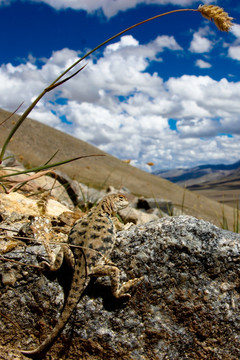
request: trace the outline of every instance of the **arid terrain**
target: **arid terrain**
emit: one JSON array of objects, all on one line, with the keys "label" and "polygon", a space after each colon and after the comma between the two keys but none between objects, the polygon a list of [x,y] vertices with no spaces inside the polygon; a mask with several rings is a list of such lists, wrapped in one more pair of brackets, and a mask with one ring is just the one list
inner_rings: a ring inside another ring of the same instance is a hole
[{"label": "arid terrain", "polygon": [[216,201],[232,206],[236,208],[240,195],[240,161],[227,165],[223,164],[213,165],[209,164],[198,166],[191,168],[170,170],[166,171],[156,171],[156,175],[164,178],[174,183],[205,196]]},{"label": "arid terrain", "polygon": [[188,189],[197,193],[205,196],[214,200],[233,207],[236,208],[239,202],[240,194],[240,173],[239,169],[232,174],[221,178],[217,180],[213,181],[206,182],[199,185],[188,186]]},{"label": "arid terrain", "polygon": [[[112,185],[117,188],[126,187],[134,194],[139,196],[161,198],[171,200],[176,207],[183,208],[184,213],[206,220],[210,221],[220,227],[222,221],[223,205],[199,194],[185,189],[166,180],[133,167],[85,142],[63,133],[36,121],[30,119],[26,119],[14,136],[8,148],[28,167],[33,166],[41,165],[47,162],[58,149],[58,152],[53,161],[55,162],[80,156],[91,155],[105,155],[100,157],[85,158],[69,164],[61,166],[59,169],[65,172],[71,177],[81,182],[93,187],[100,188]],[[14,115],[0,127],[0,143],[2,145],[14,122],[18,119],[18,115]],[[224,204],[224,212],[229,228],[232,229],[234,221],[234,209]],[[9,116],[8,112],[0,109],[0,123]]]}]

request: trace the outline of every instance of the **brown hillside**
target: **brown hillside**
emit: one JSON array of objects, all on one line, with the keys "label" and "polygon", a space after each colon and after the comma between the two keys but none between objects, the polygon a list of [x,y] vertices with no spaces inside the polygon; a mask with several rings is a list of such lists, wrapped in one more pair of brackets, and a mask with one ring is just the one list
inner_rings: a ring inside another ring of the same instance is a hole
[{"label": "brown hillside", "polygon": [[240,170],[238,169],[233,171],[230,175],[222,177],[218,179],[213,181],[209,181],[202,183],[198,185],[194,185],[188,186],[190,190],[210,198],[216,201],[221,202],[230,206],[236,208],[240,198]]},{"label": "brown hillside", "polygon": [[[184,189],[168,181],[133,167],[85,142],[63,133],[36,121],[27,118],[15,135],[9,146],[9,150],[11,150],[23,160],[25,164],[33,166],[44,164],[58,149],[59,151],[53,162],[84,155],[103,154],[106,156],[83,159],[63,166],[60,169],[72,177],[88,185],[99,188],[104,186],[111,185],[118,187],[125,186],[134,194],[149,197],[163,198],[171,200],[176,206],[181,207],[184,198],[184,212],[190,215],[213,222],[218,226],[222,220],[222,205],[201,195],[186,190],[184,194]],[[4,142],[13,122],[19,117],[15,115],[0,127],[0,145]],[[224,213],[230,228],[232,229],[234,216],[233,214],[234,210],[230,207],[224,205]],[[0,123],[10,114],[5,111],[0,109]]]}]

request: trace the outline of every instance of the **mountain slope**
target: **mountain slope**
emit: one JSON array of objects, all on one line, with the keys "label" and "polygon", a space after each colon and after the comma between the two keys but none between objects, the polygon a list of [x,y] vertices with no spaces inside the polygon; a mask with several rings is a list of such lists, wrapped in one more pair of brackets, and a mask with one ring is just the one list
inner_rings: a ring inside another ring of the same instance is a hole
[{"label": "mountain slope", "polygon": [[[181,207],[183,204],[185,213],[210,221],[219,226],[222,219],[222,206],[216,202],[184,189],[168,181],[133,167],[87,143],[31,119],[26,119],[15,135],[9,146],[10,149],[24,161],[24,163],[33,166],[44,164],[59,149],[54,162],[79,156],[99,154],[106,155],[101,157],[94,157],[80,160],[60,167],[65,172],[70,176],[86,184],[97,188],[109,185],[119,188],[125,185],[133,194],[149,197],[163,198],[171,200],[175,206]],[[12,122],[17,120],[18,116],[15,115],[0,127],[0,144],[3,144],[9,131],[12,126]],[[232,228],[234,216],[232,208],[225,206],[224,211],[230,228]],[[5,111],[0,109],[0,123],[10,114]]]},{"label": "mountain slope", "polygon": [[160,176],[172,182],[183,185],[189,186],[206,182],[207,181],[213,181],[222,178],[231,174],[235,170],[240,168],[240,161],[228,165],[222,164],[214,165],[208,164],[186,169],[177,169],[166,171],[155,171],[154,175],[155,174]]},{"label": "mountain slope", "polygon": [[237,169],[230,172],[229,175],[225,176],[213,181],[210,181],[198,184],[199,185],[195,184],[188,186],[188,190],[195,191],[199,194],[206,196],[214,200],[234,207],[235,209],[239,202],[240,196],[240,169]]},{"label": "mountain slope", "polygon": [[162,177],[179,185],[183,186],[192,191],[205,196],[211,199],[234,207],[235,209],[240,197],[240,161],[227,165],[223,164],[215,165],[203,165],[187,169],[178,169],[166,171],[156,171],[155,173]]}]

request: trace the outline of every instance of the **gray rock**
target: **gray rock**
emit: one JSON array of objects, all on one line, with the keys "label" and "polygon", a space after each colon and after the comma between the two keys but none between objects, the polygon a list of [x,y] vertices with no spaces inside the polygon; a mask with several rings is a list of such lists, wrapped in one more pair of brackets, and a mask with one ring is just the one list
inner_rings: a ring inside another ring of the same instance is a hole
[{"label": "gray rock", "polygon": [[78,205],[80,200],[79,200],[82,196],[81,186],[80,185],[76,180],[72,180],[67,174],[57,169],[56,169],[49,174],[55,179],[57,179],[59,183],[63,186],[68,194],[69,198],[70,198],[73,205],[76,206]]},{"label": "gray rock", "polygon": [[1,165],[4,167],[11,167],[24,168],[22,164],[18,161],[16,157],[11,151],[7,150],[6,151],[4,157],[4,158]]},{"label": "gray rock", "polygon": [[148,210],[151,209],[158,209],[160,213],[161,211],[169,215],[172,215],[173,213],[173,204],[171,201],[163,199],[147,198],[148,199],[143,198],[139,198],[137,201],[137,208],[140,209]]},{"label": "gray rock", "polygon": [[102,189],[103,190],[100,190],[89,187],[86,185],[82,183],[78,183],[79,189],[80,189],[80,193],[78,197],[78,206],[88,209],[89,208],[96,204],[102,197],[106,195],[106,191]]},{"label": "gray rock", "polygon": [[[165,359],[177,360],[194,359],[240,359],[240,315],[239,311],[240,285],[239,275],[240,269],[240,235],[221,230],[209,223],[186,216],[181,216],[176,218],[170,217],[144,225],[131,227],[130,230],[118,233],[117,243],[111,257],[112,261],[121,269],[121,281],[136,277],[144,276],[144,281],[132,291],[132,298],[126,301],[114,299],[110,292],[108,278],[102,278],[90,283],[77,307],[75,314],[48,353],[52,359],[124,359],[128,360]],[[10,349],[19,357],[19,348],[32,348],[50,332],[60,312],[63,301],[63,292],[56,278],[52,276],[48,278],[37,269],[12,263],[2,262],[0,271],[5,273],[13,268],[18,275],[13,286],[1,284],[1,294],[0,312],[5,316],[0,318],[0,345]],[[43,247],[30,245],[25,249],[20,248],[4,255],[21,262],[37,265],[44,253]],[[67,274],[65,270],[58,276],[62,281]],[[22,331],[17,328],[18,323]]]},{"label": "gray rock", "polygon": [[120,216],[124,222],[125,223],[132,223],[137,225],[141,225],[149,222],[159,220],[157,219],[160,217],[155,214],[147,213],[143,211],[141,211],[131,207],[127,207],[127,208],[120,210],[119,213]]}]

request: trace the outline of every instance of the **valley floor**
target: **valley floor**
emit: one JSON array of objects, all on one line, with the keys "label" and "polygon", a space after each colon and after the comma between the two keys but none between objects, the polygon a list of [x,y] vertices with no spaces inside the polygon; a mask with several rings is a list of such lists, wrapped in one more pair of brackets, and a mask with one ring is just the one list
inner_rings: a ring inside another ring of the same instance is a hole
[{"label": "valley floor", "polygon": [[238,179],[227,179],[229,180],[224,180],[206,183],[204,184],[188,186],[187,189],[197,193],[204,196],[208,197],[208,198],[236,208],[238,203],[238,207],[239,205],[240,193],[240,180]]}]

